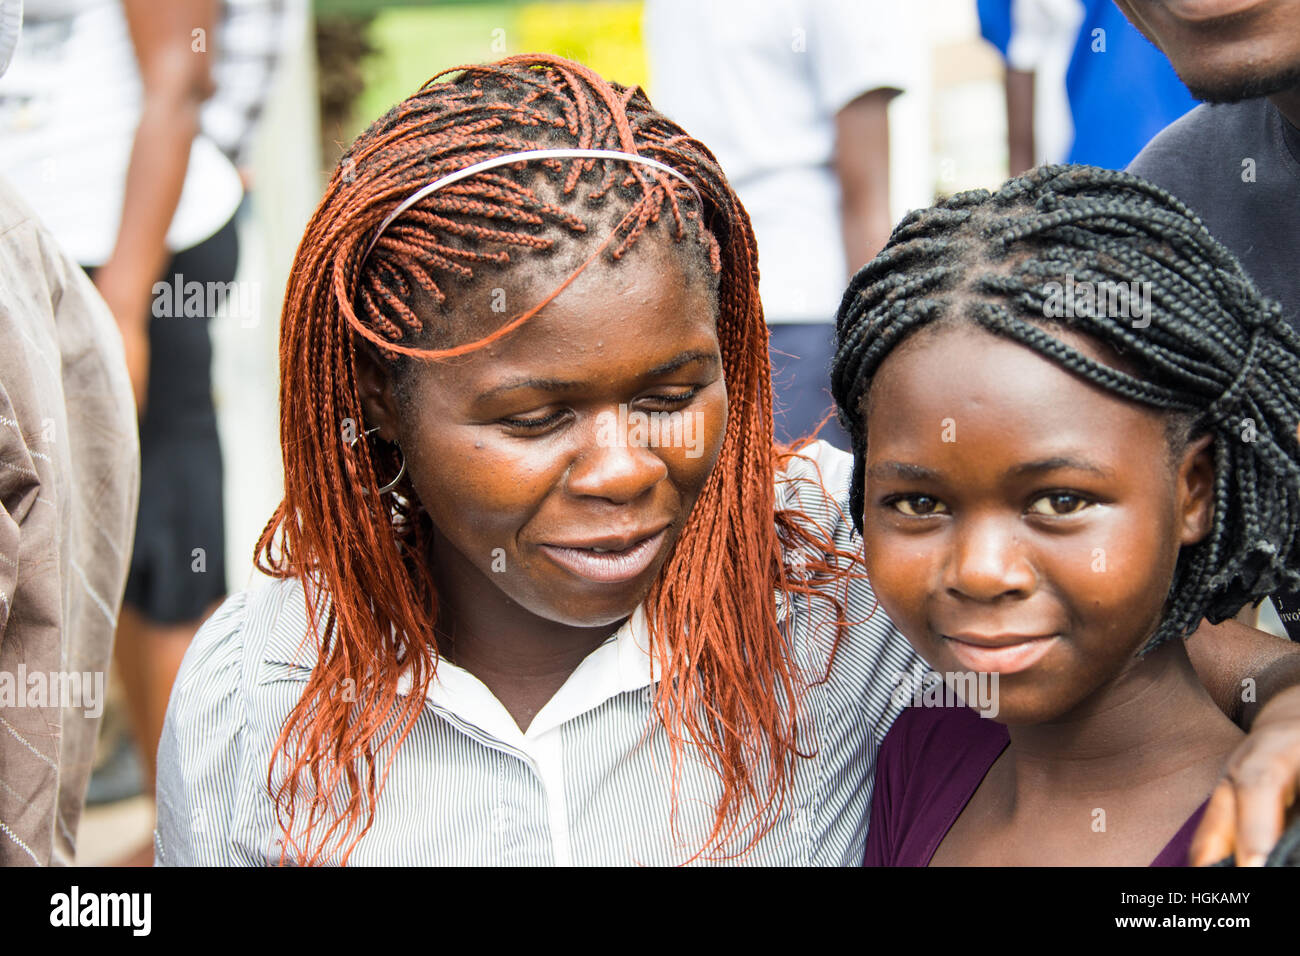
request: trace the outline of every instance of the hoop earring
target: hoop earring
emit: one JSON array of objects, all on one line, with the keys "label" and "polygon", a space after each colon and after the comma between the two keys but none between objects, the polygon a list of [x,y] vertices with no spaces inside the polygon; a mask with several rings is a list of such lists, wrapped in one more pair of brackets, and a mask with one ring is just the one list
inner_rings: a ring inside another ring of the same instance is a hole
[{"label": "hoop earring", "polygon": [[[401,451],[400,446],[395,442],[401,455],[401,462],[398,474],[388,483],[377,489],[379,496],[391,492],[401,480],[405,474],[406,470],[406,464],[404,452]],[[379,430],[379,426],[373,426],[363,432],[364,436],[368,437]],[[363,495],[368,495],[369,489],[362,488]]]}]

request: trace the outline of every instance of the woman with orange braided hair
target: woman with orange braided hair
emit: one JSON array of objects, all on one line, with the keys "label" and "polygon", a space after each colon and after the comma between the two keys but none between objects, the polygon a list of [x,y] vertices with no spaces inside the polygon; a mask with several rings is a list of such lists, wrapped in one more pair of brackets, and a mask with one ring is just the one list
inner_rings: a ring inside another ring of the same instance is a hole
[{"label": "woman with orange braided hair", "polygon": [[[456,70],[452,81],[431,82],[374,124],[345,155],[305,233],[288,286],[282,333],[282,435],[286,496],[259,543],[259,563],[278,583],[231,598],[199,635],[177,682],[160,756],[158,858],[161,863],[565,863],[678,863],[701,857],[773,863],[849,863],[861,858],[873,754],[895,712],[889,676],[906,670],[913,657],[851,569],[845,457],[822,443],[785,460],[774,454],[766,342],[750,223],[709,152],[650,107],[645,97],[560,58],[532,56]],[[851,642],[839,642],[846,620],[866,619]]]},{"label": "woman with orange braided hair", "polygon": [[232,596],[196,637],[177,680],[159,753],[157,861],[166,864],[653,864],[713,861],[852,865],[862,860],[876,751],[904,701],[895,691],[918,659],[877,606],[858,564],[848,506],[851,457],[817,442],[795,453],[773,448],[769,372],[752,228],[711,154],[630,90],[560,58],[535,55],[447,71],[374,124],[345,155],[306,231],[287,290],[281,344],[285,498],[259,542],[258,564],[276,579],[269,587]]}]

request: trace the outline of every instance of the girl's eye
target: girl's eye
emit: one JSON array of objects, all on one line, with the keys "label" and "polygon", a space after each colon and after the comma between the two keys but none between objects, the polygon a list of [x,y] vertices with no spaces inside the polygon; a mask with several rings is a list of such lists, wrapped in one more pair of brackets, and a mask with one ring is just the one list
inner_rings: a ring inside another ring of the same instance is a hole
[{"label": "girl's eye", "polygon": [[912,495],[895,499],[892,504],[895,509],[904,515],[921,517],[938,514],[946,513],[946,506],[937,499],[924,495]]},{"label": "girl's eye", "polygon": [[1050,516],[1061,516],[1075,514],[1089,506],[1092,503],[1078,495],[1066,493],[1054,493],[1041,496],[1032,502],[1029,509],[1031,513]]}]

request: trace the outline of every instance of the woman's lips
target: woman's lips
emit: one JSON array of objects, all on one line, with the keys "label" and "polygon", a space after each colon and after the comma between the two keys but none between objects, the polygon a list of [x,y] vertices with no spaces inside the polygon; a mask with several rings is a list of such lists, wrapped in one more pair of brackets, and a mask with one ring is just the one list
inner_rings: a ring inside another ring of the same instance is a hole
[{"label": "woman's lips", "polygon": [[1035,637],[997,639],[993,641],[978,641],[945,635],[944,640],[949,650],[963,666],[978,672],[1010,674],[1026,670],[1043,658],[1052,648],[1058,639],[1058,635]]},{"label": "woman's lips", "polygon": [[555,563],[579,576],[598,583],[621,583],[634,579],[646,571],[653,563],[666,536],[666,528],[621,550],[596,551],[591,549],[547,544],[539,545],[540,550],[547,554]]}]

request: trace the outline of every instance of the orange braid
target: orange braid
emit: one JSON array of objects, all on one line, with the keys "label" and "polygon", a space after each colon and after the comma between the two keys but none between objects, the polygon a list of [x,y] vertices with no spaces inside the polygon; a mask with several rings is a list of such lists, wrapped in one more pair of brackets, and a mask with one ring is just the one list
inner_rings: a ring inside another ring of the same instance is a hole
[{"label": "orange braid", "polygon": [[[684,253],[719,277],[718,333],[730,408],[721,455],[646,602],[653,650],[663,674],[655,711],[670,740],[674,782],[682,748],[692,742],[718,774],[722,789],[706,851],[717,852],[755,823],[746,848],[766,833],[783,801],[798,750],[795,718],[800,687],[773,605],[773,588],[821,594],[787,575],[782,541],[799,536],[818,545],[809,569],[833,572],[834,546],[775,511],[768,339],[759,301],[755,242],[749,219],[708,150],[652,109],[643,93],[607,82],[585,67],[557,57],[531,54],[442,72],[362,134],[337,169],[305,231],[288,284],[281,334],[281,428],[286,495],[258,542],[256,564],[270,575],[303,579],[319,662],[281,732],[268,778],[288,848],[303,863],[323,863],[334,849],[343,863],[372,823],[377,798],[398,749],[420,714],[438,659],[431,640],[439,602],[424,555],[433,529],[409,490],[380,499],[376,475],[396,472],[397,456],[343,440],[363,427],[353,361],[358,335],[389,354],[441,358],[481,348],[527,320],[600,254],[618,260],[666,210],[673,241],[698,243],[701,251]],[[439,351],[418,347],[426,325],[410,306],[416,293],[441,306],[446,276],[468,279],[482,264],[501,269],[514,255],[553,249],[559,236],[585,233],[576,190],[581,181],[587,204],[615,191],[630,209],[598,250],[542,302],[475,343]],[[677,168],[697,186],[705,209],[682,183],[647,168],[595,159],[551,160],[479,174],[426,197],[397,219],[366,258],[366,248],[383,216],[413,190],[439,176],[505,152],[558,145],[638,152]],[[532,176],[549,177],[561,202],[545,201],[529,184]],[[277,785],[274,771],[283,757],[288,769]]]}]

